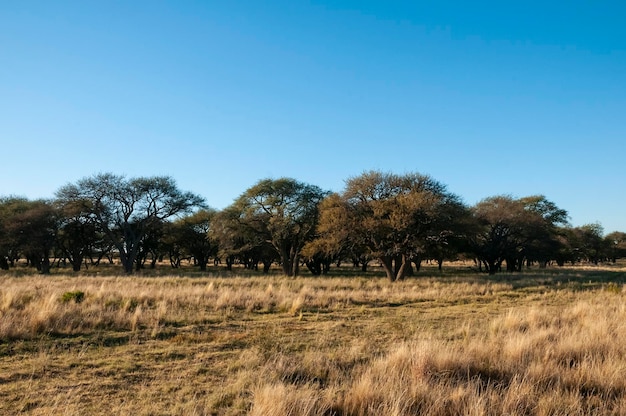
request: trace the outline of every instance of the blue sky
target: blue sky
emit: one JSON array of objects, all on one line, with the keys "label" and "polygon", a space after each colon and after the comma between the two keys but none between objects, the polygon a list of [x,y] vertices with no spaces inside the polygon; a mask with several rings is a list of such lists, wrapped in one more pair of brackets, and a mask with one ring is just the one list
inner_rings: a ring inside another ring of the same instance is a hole
[{"label": "blue sky", "polygon": [[134,176],[172,175],[181,188],[202,194],[211,206],[221,209],[261,178],[287,176],[340,192],[346,179],[369,169],[430,174],[470,204],[501,193],[520,197],[540,193],[570,212],[572,225],[600,222],[607,231],[626,231],[626,5],[623,1],[512,2],[420,1],[52,1],[4,0],[0,3],[0,195],[18,194],[31,198],[50,197],[62,185],[102,171]]}]

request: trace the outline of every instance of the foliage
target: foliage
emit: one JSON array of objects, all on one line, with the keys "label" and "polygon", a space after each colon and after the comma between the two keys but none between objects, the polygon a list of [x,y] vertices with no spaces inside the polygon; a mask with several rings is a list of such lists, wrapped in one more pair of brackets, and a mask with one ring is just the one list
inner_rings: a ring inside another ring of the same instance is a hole
[{"label": "foliage", "polygon": [[101,257],[108,248],[104,242],[104,235],[98,228],[95,217],[89,215],[89,211],[80,200],[58,200],[54,202],[60,214],[60,221],[59,232],[57,236],[57,247],[65,258],[70,262],[74,271],[80,271],[83,263],[88,258],[92,259],[92,256],[97,255]]},{"label": "foliage", "polygon": [[0,269],[8,270],[10,264],[13,265],[18,258],[19,260],[20,252],[19,231],[12,227],[15,217],[26,211],[28,206],[29,202],[26,198],[14,197],[5,197],[0,199]]},{"label": "foliage", "polygon": [[401,280],[420,268],[422,261],[435,260],[441,271],[444,260],[473,258],[480,268],[492,274],[504,269],[513,272],[535,265],[544,268],[549,264],[616,262],[626,256],[626,232],[614,232],[605,236],[601,224],[588,224],[578,227],[569,226],[567,212],[541,194],[517,198],[506,195],[491,196],[469,208],[443,185],[427,175],[412,173],[401,175],[371,171],[349,179],[343,192],[331,194],[317,187],[288,178],[262,180],[248,189],[228,207],[220,211],[207,209],[199,195],[179,190],[172,178],[160,176],[133,178],[103,172],[58,189],[54,201],[32,200],[16,196],[0,197],[0,270],[7,270],[20,262],[47,274],[53,265],[64,266],[69,262],[76,273],[107,258],[111,264],[119,259],[126,273],[145,268],[148,263],[153,268],[168,255],[173,268],[180,267],[184,258],[205,271],[211,258],[217,266],[224,260],[228,269],[238,262],[250,270],[269,272],[272,264],[279,264],[285,275],[294,276],[304,264],[313,275],[327,274],[332,265],[350,262],[364,273],[371,262],[381,265],[390,280]]},{"label": "foliage", "polygon": [[167,243],[170,249],[170,255],[173,259],[175,250],[179,256],[178,260],[171,259],[173,265],[180,264],[180,256],[189,256],[194,258],[201,271],[205,271],[210,256],[217,254],[217,240],[211,236],[212,227],[216,211],[212,209],[202,209],[194,213],[183,217],[171,223],[167,232],[169,236]]},{"label": "foliage", "polygon": [[50,270],[50,257],[55,241],[58,228],[58,213],[50,202],[43,200],[30,201],[23,198],[8,198],[0,201],[0,268],[8,269],[9,262],[17,260],[20,256],[24,256],[30,264],[43,274],[48,274]]},{"label": "foliage", "polygon": [[617,259],[626,257],[626,233],[617,231],[609,234],[604,237],[605,245],[607,251],[607,255],[610,260],[614,263],[616,263]]},{"label": "foliage", "polygon": [[62,295],[61,300],[61,302],[66,303],[73,301],[75,303],[82,303],[85,297],[85,293],[79,290],[74,291],[66,292]]},{"label": "foliage", "polygon": [[567,223],[567,212],[559,208],[552,202],[540,195],[516,199],[510,196],[503,195],[486,198],[473,207],[473,213],[478,229],[471,239],[473,249],[479,260],[490,274],[496,273],[505,261],[509,271],[520,271],[524,261],[539,261],[545,266],[546,262],[555,257],[560,247],[558,227]]},{"label": "foliage", "polygon": [[306,243],[314,238],[318,217],[318,205],[328,193],[316,186],[303,183],[290,178],[262,180],[247,190],[220,216],[221,230],[218,235],[221,236],[220,245],[240,249],[257,250],[261,253],[271,247],[280,261],[284,274],[288,276],[298,275],[299,261],[302,250]]},{"label": "foliage", "polygon": [[348,180],[343,194],[333,194],[322,204],[319,229],[321,247],[330,253],[344,250],[363,251],[368,255],[378,259],[383,266],[390,281],[403,280],[411,261],[425,254],[430,242],[437,241],[442,245],[448,243],[448,238],[458,233],[455,226],[464,215],[465,209],[457,196],[448,192],[445,186],[426,175],[414,174],[398,175],[374,171],[370,171]]},{"label": "foliage", "polygon": [[203,199],[195,194],[179,190],[171,177],[142,177],[127,179],[122,176],[105,173],[82,179],[75,184],[68,184],[57,191],[57,198],[62,205],[79,204],[90,220],[96,223],[100,231],[113,243],[117,250],[126,273],[132,273],[134,264],[141,247],[142,240],[165,220],[187,213],[203,205]]}]

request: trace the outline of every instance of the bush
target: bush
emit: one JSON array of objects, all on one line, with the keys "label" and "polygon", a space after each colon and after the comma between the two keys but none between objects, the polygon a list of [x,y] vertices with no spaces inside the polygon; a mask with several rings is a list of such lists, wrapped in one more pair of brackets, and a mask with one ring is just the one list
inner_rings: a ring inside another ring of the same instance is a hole
[{"label": "bush", "polygon": [[610,282],[605,288],[606,291],[612,293],[618,294],[621,292],[622,288],[621,286],[613,282]]},{"label": "bush", "polygon": [[62,295],[61,300],[63,303],[67,303],[71,301],[73,301],[76,303],[80,303],[84,300],[85,294],[84,292],[80,291],[76,290],[78,291],[74,291],[66,292]]}]

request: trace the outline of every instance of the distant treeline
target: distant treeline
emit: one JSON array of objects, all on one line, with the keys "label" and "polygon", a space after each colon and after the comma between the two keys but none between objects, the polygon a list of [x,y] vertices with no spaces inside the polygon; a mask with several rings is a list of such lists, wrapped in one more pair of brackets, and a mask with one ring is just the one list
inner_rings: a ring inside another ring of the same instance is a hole
[{"label": "distant treeline", "polygon": [[348,179],[342,193],[332,193],[290,178],[264,179],[248,189],[228,207],[220,211],[208,208],[201,196],[180,190],[172,178],[163,176],[131,178],[108,173],[91,176],[59,188],[53,200],[33,200],[10,196],[0,198],[0,269],[10,270],[21,258],[44,275],[55,265],[71,265],[74,271],[118,258],[127,274],[166,260],[176,269],[185,258],[205,271],[209,261],[224,262],[227,268],[238,262],[249,269],[267,272],[273,264],[279,264],[286,276],[295,276],[305,265],[313,275],[326,274],[332,265],[347,261],[365,272],[371,261],[381,265],[391,281],[400,280],[417,271],[424,260],[436,260],[440,267],[445,260],[474,259],[479,270],[492,274],[504,270],[515,272],[532,265],[545,268],[547,264],[615,262],[619,258],[626,257],[626,232],[614,232],[604,237],[600,223],[573,227],[568,225],[568,213],[540,194],[517,199],[506,195],[489,197],[472,206],[467,206],[444,185],[429,176],[415,173],[401,175],[371,171]]}]

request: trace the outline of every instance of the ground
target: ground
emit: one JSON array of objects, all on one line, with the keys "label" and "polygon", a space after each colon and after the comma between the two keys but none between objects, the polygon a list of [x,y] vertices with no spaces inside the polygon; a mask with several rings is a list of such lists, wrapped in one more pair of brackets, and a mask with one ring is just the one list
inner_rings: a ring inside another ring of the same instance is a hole
[{"label": "ground", "polygon": [[[25,272],[0,274],[0,413],[44,415],[71,414],[206,415],[272,414],[351,415],[382,414],[560,414],[556,409],[568,409],[564,414],[620,414],[626,407],[626,359],[618,346],[626,339],[626,306],[621,288],[626,276],[625,266],[531,269],[519,274],[483,275],[460,263],[440,273],[429,266],[404,282],[390,283],[376,270],[361,276],[350,268],[334,270],[332,276],[289,278],[239,272],[232,275],[215,268],[205,275],[187,270],[178,275],[163,271],[133,276],[114,276],[115,270],[91,270],[75,276],[59,270],[51,276],[34,276]],[[82,300],[66,293],[84,293]]]}]

